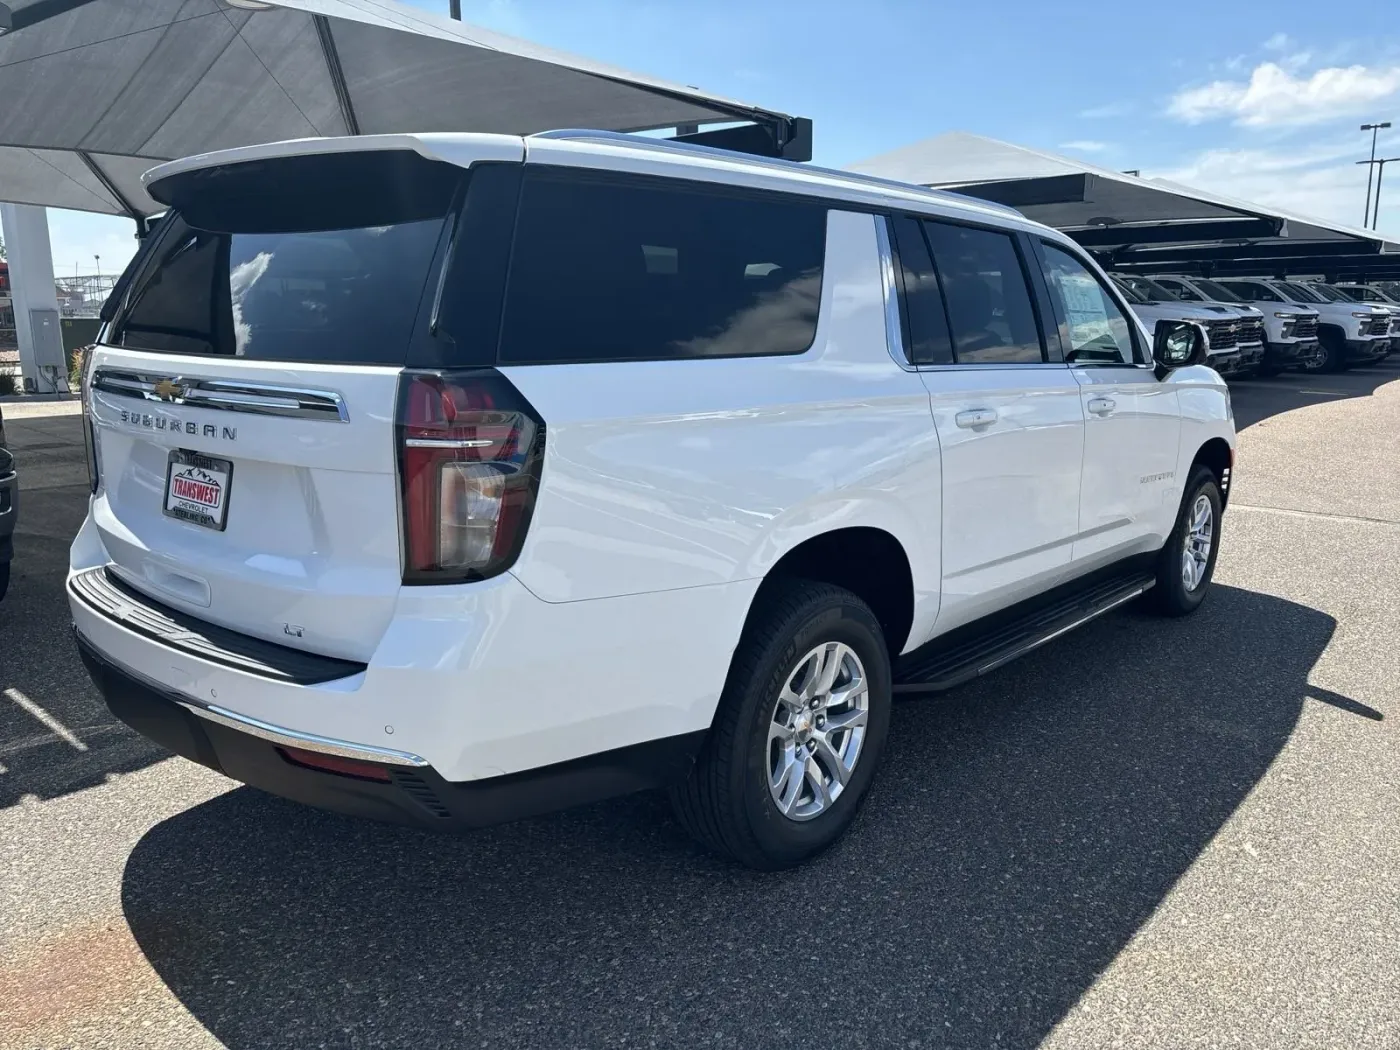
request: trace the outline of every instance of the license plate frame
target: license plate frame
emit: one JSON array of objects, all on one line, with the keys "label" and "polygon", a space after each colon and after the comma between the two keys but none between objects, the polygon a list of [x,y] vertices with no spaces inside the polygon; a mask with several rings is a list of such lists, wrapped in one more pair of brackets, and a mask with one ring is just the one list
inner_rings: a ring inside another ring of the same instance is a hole
[{"label": "license plate frame", "polygon": [[[161,509],[166,516],[200,527],[221,532],[226,531],[234,465],[232,461],[185,449],[173,449],[169,454]],[[178,478],[189,483],[184,494],[173,491]],[[208,504],[210,487],[217,502]]]}]

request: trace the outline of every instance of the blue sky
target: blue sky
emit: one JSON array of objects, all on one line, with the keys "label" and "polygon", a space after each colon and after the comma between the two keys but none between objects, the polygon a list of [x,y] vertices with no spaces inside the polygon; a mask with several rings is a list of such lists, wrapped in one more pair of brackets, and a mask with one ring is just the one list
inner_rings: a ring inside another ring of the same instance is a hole
[{"label": "blue sky", "polygon": [[[771,0],[676,2],[637,0],[463,0],[464,20],[620,66],[813,118],[817,162],[840,166],[949,130],[965,130],[1191,184],[1360,226],[1365,194],[1365,169],[1355,165],[1370,149],[1359,123],[1392,119],[1400,130],[1400,22],[1356,17],[1320,18],[1318,5],[1297,0],[1182,0],[1166,5],[1084,0],[1075,5],[1014,0],[944,3],[910,0]],[[91,271],[92,255],[101,253],[104,272],[124,262],[134,247],[129,221],[50,212],[56,272]],[[1381,213],[1381,228],[1400,237],[1400,171]],[[1379,156],[1400,156],[1400,133],[1382,136]],[[414,0],[415,6],[446,13],[448,0]]]}]

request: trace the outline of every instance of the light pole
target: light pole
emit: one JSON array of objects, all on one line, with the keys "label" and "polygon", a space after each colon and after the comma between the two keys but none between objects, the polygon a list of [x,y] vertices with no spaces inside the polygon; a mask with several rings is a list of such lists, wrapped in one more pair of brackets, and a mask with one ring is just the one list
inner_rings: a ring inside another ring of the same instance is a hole
[{"label": "light pole", "polygon": [[1381,129],[1387,129],[1391,127],[1391,122],[1364,124],[1359,127],[1363,131],[1372,130],[1372,141],[1368,172],[1368,179],[1365,214],[1363,222],[1364,229],[1371,213],[1371,178],[1375,161],[1377,131]]},{"label": "light pole", "polygon": [[1400,161],[1400,157],[1379,159],[1375,163],[1379,166],[1376,179],[1375,203],[1371,228],[1378,229],[1378,224],[1381,194],[1381,187],[1385,164]]},{"label": "light pole", "polygon": [[457,21],[461,21],[461,0],[450,0],[449,7],[450,17]]}]

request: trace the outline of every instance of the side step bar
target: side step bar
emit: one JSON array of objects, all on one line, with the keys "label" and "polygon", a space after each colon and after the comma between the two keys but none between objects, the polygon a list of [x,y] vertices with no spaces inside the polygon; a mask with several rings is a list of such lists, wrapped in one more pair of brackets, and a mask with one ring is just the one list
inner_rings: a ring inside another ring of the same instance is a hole
[{"label": "side step bar", "polygon": [[949,689],[989,672],[1075,628],[1143,594],[1156,583],[1153,576],[1144,572],[1112,577],[1064,595],[988,630],[959,629],[942,638],[938,638],[901,658],[895,666],[894,693],[934,692]]}]

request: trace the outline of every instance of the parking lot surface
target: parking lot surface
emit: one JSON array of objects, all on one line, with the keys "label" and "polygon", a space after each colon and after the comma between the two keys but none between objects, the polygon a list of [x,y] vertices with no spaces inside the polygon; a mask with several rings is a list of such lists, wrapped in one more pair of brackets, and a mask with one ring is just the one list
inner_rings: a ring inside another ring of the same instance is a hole
[{"label": "parking lot surface", "polygon": [[952,694],[897,705],[885,768],[853,833],[833,851],[798,872],[760,876],[716,861],[686,840],[658,796],[642,795],[456,838],[358,822],[284,803],[167,754],[113,722],[85,677],[71,642],[62,583],[68,541],[85,511],[81,433],[71,405],[4,407],[24,490],[12,592],[0,606],[0,1047],[262,1048],[443,1046],[1396,1047],[1400,1042],[1400,628],[1400,362],[1331,376],[1245,381],[1234,388],[1240,450],[1214,591],[1197,616],[1177,622],[1118,612]]}]

